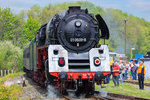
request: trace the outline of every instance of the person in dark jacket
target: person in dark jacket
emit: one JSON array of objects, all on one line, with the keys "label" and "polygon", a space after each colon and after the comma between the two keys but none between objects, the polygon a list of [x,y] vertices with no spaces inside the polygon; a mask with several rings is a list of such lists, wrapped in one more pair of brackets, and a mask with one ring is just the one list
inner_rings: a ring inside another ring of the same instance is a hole
[{"label": "person in dark jacket", "polygon": [[137,71],[138,75],[139,89],[144,90],[144,79],[146,72],[146,66],[144,65],[144,61],[140,61],[142,62],[140,63]]},{"label": "person in dark jacket", "polygon": [[125,71],[125,80],[129,79],[128,78],[128,74],[129,64],[127,61],[125,64],[125,69],[124,67]]},{"label": "person in dark jacket", "polygon": [[137,80],[136,79],[137,67],[135,62],[133,62],[133,66],[132,70],[133,76],[133,80]]},{"label": "person in dark jacket", "polygon": [[114,66],[114,62],[110,67],[110,72],[107,76],[106,74],[107,85],[109,83],[112,72],[112,67]]}]

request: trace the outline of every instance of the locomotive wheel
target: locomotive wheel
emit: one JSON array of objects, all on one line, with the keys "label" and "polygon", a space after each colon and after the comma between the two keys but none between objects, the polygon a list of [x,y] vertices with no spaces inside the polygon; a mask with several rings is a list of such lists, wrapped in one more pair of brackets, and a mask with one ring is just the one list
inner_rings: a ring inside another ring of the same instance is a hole
[{"label": "locomotive wheel", "polygon": [[89,95],[94,95],[95,88],[95,84],[93,83],[89,83],[90,85],[89,86],[91,87],[89,91]]},{"label": "locomotive wheel", "polygon": [[93,83],[87,83],[87,85],[85,85],[89,88],[86,88],[86,93],[85,98],[89,98],[90,96],[94,95],[95,88],[95,84]]},{"label": "locomotive wheel", "polygon": [[92,83],[91,95],[94,95],[95,89],[95,85],[96,84]]},{"label": "locomotive wheel", "polygon": [[76,96],[79,97],[81,93],[81,90],[78,89],[75,93]]},{"label": "locomotive wheel", "polygon": [[79,87],[78,85],[78,88],[76,92],[75,93],[75,94],[78,98],[81,94],[82,93],[86,92],[83,90],[85,90],[84,86]]}]

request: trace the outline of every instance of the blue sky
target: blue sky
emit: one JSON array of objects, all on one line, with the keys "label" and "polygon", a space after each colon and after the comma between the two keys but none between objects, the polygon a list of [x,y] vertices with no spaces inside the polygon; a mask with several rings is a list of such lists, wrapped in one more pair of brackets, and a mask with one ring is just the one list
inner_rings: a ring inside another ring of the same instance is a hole
[{"label": "blue sky", "polygon": [[[143,18],[148,21],[150,21],[150,0],[87,0],[88,1],[89,1],[96,5],[96,6],[100,6],[105,9],[109,8],[113,8],[122,10],[124,12],[128,12],[126,13],[133,14],[135,16],[142,18]],[[87,1],[85,0],[0,0],[0,7],[10,7],[14,13],[18,14],[21,10],[30,9],[34,4],[38,4],[42,7],[43,7],[49,4],[50,3],[54,4],[59,3],[68,2],[85,1]]]}]

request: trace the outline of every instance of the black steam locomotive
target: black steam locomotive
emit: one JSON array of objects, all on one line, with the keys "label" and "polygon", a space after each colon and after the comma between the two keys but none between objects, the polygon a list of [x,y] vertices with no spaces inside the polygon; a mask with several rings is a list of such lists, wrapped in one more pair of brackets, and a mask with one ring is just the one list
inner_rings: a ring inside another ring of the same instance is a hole
[{"label": "black steam locomotive", "polygon": [[109,61],[109,51],[107,45],[99,45],[99,39],[109,39],[109,31],[105,22],[99,14],[94,17],[93,15],[89,13],[87,9],[81,9],[80,6],[72,6],[67,10],[55,15],[51,18],[49,22],[41,26],[38,33],[36,34],[36,38],[32,40],[28,46],[24,50],[24,70],[27,74],[30,77],[38,83],[42,85],[49,84],[54,86],[54,87],[59,89],[61,93],[66,93],[70,91],[74,91],[77,95],[84,92],[87,94],[94,94],[94,84],[96,83],[101,84],[101,82],[104,78],[110,72]]}]

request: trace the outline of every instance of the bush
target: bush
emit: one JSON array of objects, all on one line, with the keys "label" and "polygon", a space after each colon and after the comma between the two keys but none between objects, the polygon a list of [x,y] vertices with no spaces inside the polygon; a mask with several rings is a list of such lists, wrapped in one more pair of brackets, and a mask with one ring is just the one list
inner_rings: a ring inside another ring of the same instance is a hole
[{"label": "bush", "polygon": [[14,84],[10,86],[5,86],[4,81],[15,78],[16,77],[25,73],[21,72],[16,72],[18,73],[14,73],[4,76],[5,77],[0,77],[0,100],[18,100],[18,97],[20,92],[23,88],[22,85]]},{"label": "bush", "polygon": [[8,70],[12,69],[10,70],[18,71],[22,70],[23,66],[23,50],[18,47],[14,46],[11,42],[7,41],[0,41],[0,68],[1,70],[5,70],[10,69]]},{"label": "bush", "polygon": [[19,85],[15,85],[17,84],[13,85],[9,86],[11,87],[7,87],[2,84],[0,84],[0,100],[19,100],[17,99],[20,91],[21,91],[22,87]]}]

